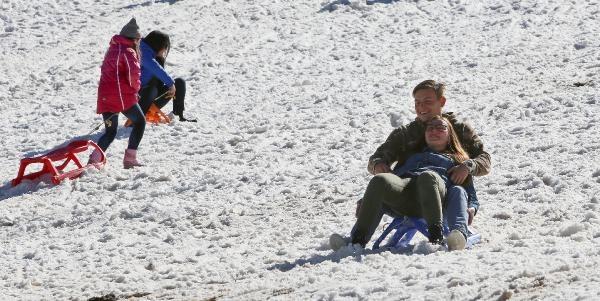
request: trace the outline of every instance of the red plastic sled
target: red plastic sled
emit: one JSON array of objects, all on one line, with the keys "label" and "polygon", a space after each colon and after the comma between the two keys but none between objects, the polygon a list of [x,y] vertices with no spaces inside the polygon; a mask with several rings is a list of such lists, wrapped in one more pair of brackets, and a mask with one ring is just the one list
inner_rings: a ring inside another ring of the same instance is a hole
[{"label": "red plastic sled", "polygon": [[[99,169],[106,163],[106,158],[104,153],[100,147],[95,142],[88,140],[78,140],[70,143],[66,146],[52,151],[42,156],[21,159],[18,175],[12,182],[12,186],[19,185],[24,179],[33,180],[38,178],[45,174],[51,174],[51,179],[53,184],[57,185],[65,178],[73,179],[78,177],[86,169],[93,166]],[[101,152],[101,162],[97,163],[90,163],[83,166],[75,154],[82,152],[87,151],[90,146]],[[42,163],[44,168],[40,171],[24,175],[26,168],[30,163]],[[69,171],[63,171],[70,161],[74,162],[77,168]],[[56,167],[53,162],[61,161],[66,160]]]}]

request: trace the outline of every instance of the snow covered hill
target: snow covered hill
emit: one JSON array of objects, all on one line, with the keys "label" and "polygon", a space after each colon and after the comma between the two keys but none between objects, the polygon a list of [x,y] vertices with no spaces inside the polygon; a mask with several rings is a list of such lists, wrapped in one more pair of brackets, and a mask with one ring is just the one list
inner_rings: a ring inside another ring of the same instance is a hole
[{"label": "snow covered hill", "polygon": [[[600,298],[600,163],[600,72],[600,5],[596,0],[560,1],[427,1],[355,0],[317,1],[199,0],[77,1],[49,0],[31,1],[3,0],[0,4],[0,242],[0,300],[82,300],[112,294],[121,299],[158,300],[594,300]],[[478,129],[493,160],[493,172],[475,182],[482,205],[474,225],[484,238],[472,251],[434,252],[420,236],[411,252],[329,251],[326,243],[331,232],[348,233],[354,220],[354,207],[370,178],[366,170],[367,159],[394,127],[414,119],[410,91],[419,81],[431,78],[448,83],[448,111],[458,112]],[[157,28],[171,34],[173,45],[166,69],[188,81],[188,112],[199,119],[199,124],[179,123],[148,127],[138,153],[147,166],[123,171],[121,162],[128,135],[124,128],[108,151],[108,166],[57,186],[34,181],[11,187],[21,157],[38,154],[76,138],[97,139],[101,133],[85,136],[101,119],[94,113],[99,68],[110,39],[134,15],[144,34]]]}]

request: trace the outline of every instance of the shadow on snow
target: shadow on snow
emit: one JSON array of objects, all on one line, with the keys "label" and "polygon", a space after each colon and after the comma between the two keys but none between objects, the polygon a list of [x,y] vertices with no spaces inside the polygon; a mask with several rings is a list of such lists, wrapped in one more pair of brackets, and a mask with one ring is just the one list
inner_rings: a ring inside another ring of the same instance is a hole
[{"label": "shadow on snow", "polygon": [[385,252],[390,252],[394,254],[412,255],[414,246],[410,245],[408,247],[400,249],[392,248],[381,248],[376,250],[368,249],[354,249],[350,247],[343,248],[328,255],[314,255],[308,258],[300,258],[292,262],[286,262],[275,264],[266,268],[269,270],[274,270],[276,269],[283,272],[287,272],[297,267],[303,267],[308,264],[315,265],[328,261],[339,263],[343,258],[354,257],[354,260],[358,262],[362,261],[362,257],[365,255],[379,254]]},{"label": "shadow on snow", "polygon": [[154,3],[167,3],[170,5],[172,5],[176,3],[177,2],[184,1],[182,0],[155,0],[153,1],[148,1],[138,4],[133,4],[122,7],[119,9],[131,9],[139,7],[152,5]]},{"label": "shadow on snow", "polygon": [[[320,13],[325,12],[332,12],[336,10],[340,5],[344,5],[349,6],[353,4],[348,0],[335,0],[328,3],[324,4],[320,10],[319,11]],[[368,5],[379,4],[390,4],[398,0],[367,0],[364,2]]]}]

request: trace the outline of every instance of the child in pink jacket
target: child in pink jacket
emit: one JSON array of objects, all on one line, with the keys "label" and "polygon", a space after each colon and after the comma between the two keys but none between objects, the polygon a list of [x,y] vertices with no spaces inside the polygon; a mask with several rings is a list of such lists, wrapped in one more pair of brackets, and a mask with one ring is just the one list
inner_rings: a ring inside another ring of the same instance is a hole
[{"label": "child in pink jacket", "polygon": [[[141,165],[136,158],[137,149],[145,131],[145,117],[138,103],[138,92],[140,88],[140,56],[139,45],[141,37],[136,21],[133,17],[122,29],[119,35],[113,36],[101,67],[101,76],[98,89],[97,112],[103,116],[106,132],[98,139],[98,144],[105,152],[117,135],[118,116],[121,112],[134,123],[129,139],[128,146],[125,152],[123,163],[125,169]],[[100,159],[100,155],[97,151],[90,156],[90,161],[97,163]]]}]

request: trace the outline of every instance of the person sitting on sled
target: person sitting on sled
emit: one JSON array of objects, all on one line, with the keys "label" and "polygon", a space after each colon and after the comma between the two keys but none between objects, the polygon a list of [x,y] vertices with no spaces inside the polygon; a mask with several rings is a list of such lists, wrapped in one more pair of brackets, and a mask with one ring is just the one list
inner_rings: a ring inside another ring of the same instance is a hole
[{"label": "person sitting on sled", "polygon": [[[448,170],[448,177],[453,183],[458,185],[463,184],[469,175],[480,176],[488,174],[491,166],[489,154],[483,150],[483,143],[468,124],[458,121],[453,113],[442,113],[442,109],[446,102],[444,94],[445,85],[428,79],[418,84],[413,90],[414,103],[417,116],[416,120],[407,125],[396,128],[370,158],[368,168],[369,172],[376,176],[370,181],[364,196],[357,204],[357,218],[361,219],[362,210],[363,205],[378,207],[382,202],[393,203],[395,207],[415,206],[418,210],[396,213],[400,215],[409,215],[413,213],[418,217],[429,217],[428,224],[431,235],[429,241],[435,243],[442,243],[442,236],[441,221],[436,219],[435,215],[424,211],[432,209],[419,202],[436,202],[429,199],[423,198],[411,199],[405,197],[410,194],[414,195],[416,190],[415,180],[408,178],[402,178],[392,174],[391,166],[394,162],[398,166],[402,166],[412,154],[421,152],[426,145],[425,136],[426,124],[435,116],[440,115],[444,117],[456,132],[457,140],[463,148],[470,159],[464,161]],[[351,239],[353,243],[358,243],[364,246],[370,239],[377,225],[373,227],[361,228],[360,231],[353,231]],[[432,192],[443,183],[441,177],[434,172],[426,172],[431,178],[430,188]],[[476,212],[476,208],[467,208],[468,216],[468,223],[471,223]],[[378,225],[381,213],[376,213],[375,217],[369,216],[369,220],[375,218]],[[444,189],[444,196],[439,193],[435,198],[442,200],[446,197]],[[340,236],[335,234],[330,238],[334,240]]]},{"label": "person sitting on sled", "polygon": [[159,108],[164,107],[171,99],[173,102],[173,114],[179,116],[180,121],[196,122],[198,120],[185,118],[183,114],[185,108],[184,103],[186,91],[186,82],[181,78],[177,78],[173,79],[164,69],[167,56],[170,49],[170,39],[168,35],[160,31],[156,30],[149,33],[141,42],[142,59],[141,64],[141,83],[142,87],[139,93],[140,97],[139,103],[145,115],[153,103]]},{"label": "person sitting on sled", "polygon": [[[457,135],[448,119],[440,116],[435,116],[427,122],[425,132],[426,148],[421,152],[410,156],[403,165],[396,165],[392,173],[380,173],[374,177],[368,187],[358,214],[356,223],[352,231],[352,243],[357,243],[363,246],[368,242],[379,223],[383,214],[412,216],[423,217],[429,225],[430,241],[437,244],[443,243],[442,228],[442,219],[445,215],[450,233],[448,237],[448,246],[450,250],[464,249],[467,237],[468,207],[477,210],[479,204],[472,181],[465,182],[464,186],[454,184],[449,179],[448,170],[457,165],[469,160],[469,156],[464,150],[458,139]],[[332,248],[336,249],[346,244],[347,240],[335,234],[331,238]],[[401,188],[401,193],[394,193],[393,188]],[[386,186],[391,183],[396,186],[389,190]]]},{"label": "person sitting on sled", "polygon": [[[132,121],[133,128],[130,135],[128,144],[123,161],[124,169],[142,165],[137,160],[137,150],[143,136],[146,124],[144,115],[138,103],[138,92],[140,88],[140,66],[139,62],[140,54],[139,45],[141,37],[135,17],[121,29],[120,34],[112,37],[101,67],[101,75],[98,90],[97,106],[96,113],[102,114],[106,131],[98,140],[99,147],[105,152],[116,137],[118,124],[118,114],[122,113]],[[101,154],[95,150],[90,156],[90,162],[95,163],[101,161]]]}]

